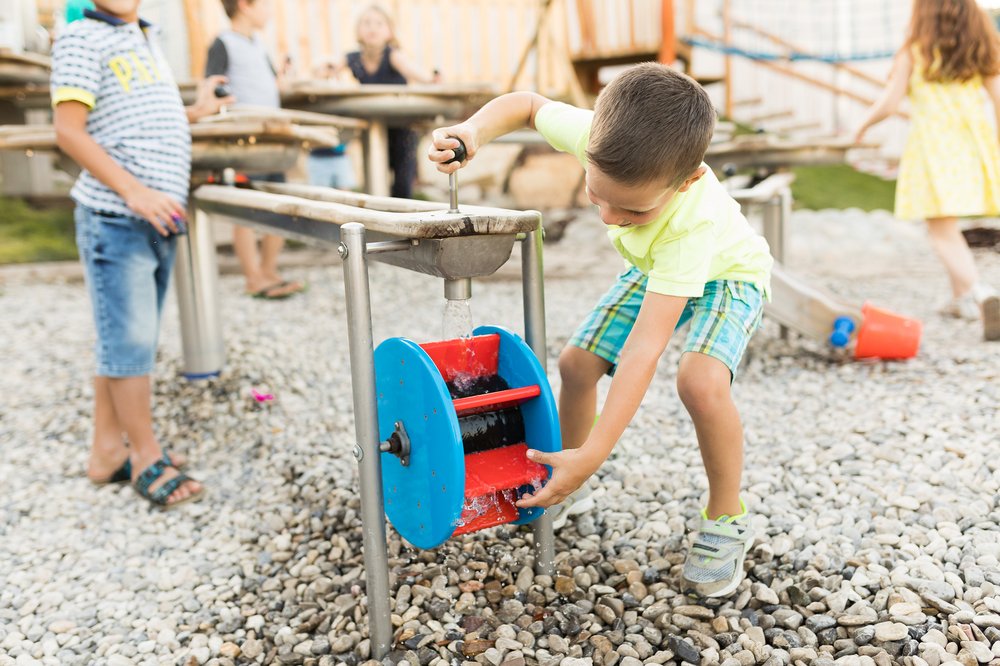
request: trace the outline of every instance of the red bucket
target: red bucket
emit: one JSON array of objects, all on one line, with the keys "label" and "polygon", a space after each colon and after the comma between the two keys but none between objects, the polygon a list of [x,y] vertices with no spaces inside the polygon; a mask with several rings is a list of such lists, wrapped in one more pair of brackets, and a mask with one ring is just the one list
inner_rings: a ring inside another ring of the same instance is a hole
[{"label": "red bucket", "polygon": [[918,320],[902,316],[866,303],[862,308],[863,320],[857,335],[855,351],[855,358],[905,359],[914,357],[918,351],[922,330],[922,323]]}]

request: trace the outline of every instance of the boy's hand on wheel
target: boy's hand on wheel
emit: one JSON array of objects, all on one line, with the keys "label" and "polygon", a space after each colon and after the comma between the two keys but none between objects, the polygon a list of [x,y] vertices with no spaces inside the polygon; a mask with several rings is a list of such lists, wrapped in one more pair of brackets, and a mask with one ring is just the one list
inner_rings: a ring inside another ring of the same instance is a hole
[{"label": "boy's hand on wheel", "polygon": [[592,456],[582,449],[568,449],[557,452],[547,453],[535,450],[528,450],[528,458],[535,463],[549,465],[552,469],[552,475],[543,488],[533,493],[526,493],[515,503],[520,508],[540,507],[547,508],[563,501],[583,484],[599,467],[601,461],[595,461]]},{"label": "boy's hand on wheel", "polygon": [[[438,171],[446,174],[450,174],[465,166],[476,154],[478,147],[473,129],[466,123],[453,126],[435,129],[432,134],[432,143],[428,150],[428,158],[437,164]],[[455,157],[454,149],[459,147],[459,138],[465,144],[467,156],[463,162],[446,163]]]}]

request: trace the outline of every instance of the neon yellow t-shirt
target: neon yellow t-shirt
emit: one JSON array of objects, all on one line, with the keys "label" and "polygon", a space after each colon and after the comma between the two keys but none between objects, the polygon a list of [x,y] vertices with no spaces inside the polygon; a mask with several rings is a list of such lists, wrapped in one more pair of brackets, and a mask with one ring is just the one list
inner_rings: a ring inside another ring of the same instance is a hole
[{"label": "neon yellow t-shirt", "polygon": [[[740,211],[739,205],[725,190],[712,171],[708,172],[685,192],[676,194],[657,219],[645,225],[630,227],[608,226],[608,236],[625,261],[648,276],[647,290],[671,296],[701,297],[706,283],[720,279],[746,281],[753,284],[767,296],[770,290],[770,270],[773,263],[766,240],[754,231]],[[535,127],[553,148],[576,156],[586,170],[589,166],[586,153],[590,134],[593,112],[561,103],[548,103],[541,107],[535,117]]]}]

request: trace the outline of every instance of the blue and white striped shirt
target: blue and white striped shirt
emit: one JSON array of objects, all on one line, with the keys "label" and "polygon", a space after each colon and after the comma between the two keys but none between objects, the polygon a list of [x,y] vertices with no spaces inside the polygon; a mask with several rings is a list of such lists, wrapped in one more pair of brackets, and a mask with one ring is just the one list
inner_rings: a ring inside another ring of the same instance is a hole
[{"label": "blue and white striped shirt", "polygon": [[[84,19],[68,25],[56,41],[53,50],[51,93],[53,106],[69,101],[81,102],[91,109],[86,126],[87,132],[119,164],[146,186],[167,194],[186,206],[190,180],[191,136],[184,105],[163,53],[156,41],[156,30],[146,22],[128,23],[102,13],[88,10]],[[92,209],[111,214],[134,215],[118,194],[84,169],[70,193],[77,203]]]}]

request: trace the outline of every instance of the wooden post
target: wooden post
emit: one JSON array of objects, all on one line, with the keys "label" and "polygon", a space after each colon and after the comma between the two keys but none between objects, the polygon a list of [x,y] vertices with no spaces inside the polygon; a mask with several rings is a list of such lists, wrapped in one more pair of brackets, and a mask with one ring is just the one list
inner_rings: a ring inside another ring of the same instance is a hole
[{"label": "wooden post", "polygon": [[184,7],[187,32],[190,70],[189,74],[193,80],[199,80],[204,77],[207,45],[199,8],[200,3],[196,0],[184,0]]},{"label": "wooden post", "polygon": [[[725,92],[724,111],[726,119],[732,119],[733,115],[732,65],[732,56],[727,53],[724,59],[724,80]],[[731,7],[731,0],[723,0],[722,16],[723,20],[723,42],[726,47],[731,46],[731,30],[732,26]]]},{"label": "wooden post", "polygon": [[658,58],[659,62],[665,64],[672,64],[676,59],[676,31],[673,0],[662,0],[661,17],[661,45]]}]

